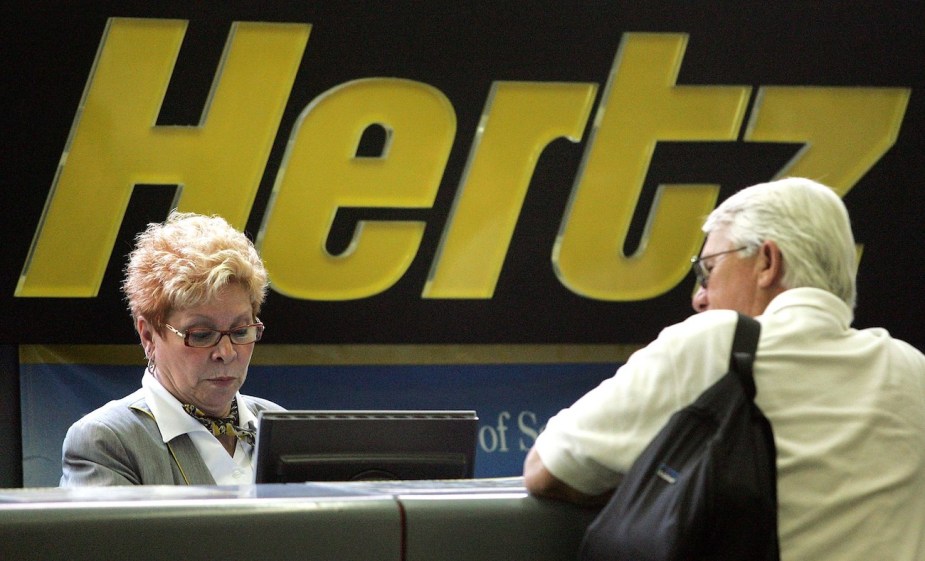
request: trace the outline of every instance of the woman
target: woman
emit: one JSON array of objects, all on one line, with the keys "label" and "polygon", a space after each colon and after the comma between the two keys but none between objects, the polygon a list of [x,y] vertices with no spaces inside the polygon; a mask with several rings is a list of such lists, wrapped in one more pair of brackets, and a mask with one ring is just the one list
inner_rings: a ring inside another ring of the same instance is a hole
[{"label": "woman", "polygon": [[267,273],[251,241],[221,218],[173,212],[163,224],[152,224],[138,236],[127,267],[123,288],[148,364],[140,389],[126,397],[109,403],[80,419],[70,428],[64,441],[62,486],[149,484],[232,484],[251,483],[254,431],[258,411],[282,409],[270,401],[239,394],[255,345],[265,330],[257,315],[267,293]]}]

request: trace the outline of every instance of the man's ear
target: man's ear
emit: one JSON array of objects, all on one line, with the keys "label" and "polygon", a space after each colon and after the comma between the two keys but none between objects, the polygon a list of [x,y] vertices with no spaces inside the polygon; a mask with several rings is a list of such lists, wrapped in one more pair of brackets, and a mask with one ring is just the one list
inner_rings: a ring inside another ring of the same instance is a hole
[{"label": "man's ear", "polygon": [[783,256],[780,249],[775,242],[770,240],[762,243],[758,250],[758,265],[760,269],[758,273],[758,283],[761,288],[771,288],[779,286],[782,280],[784,272]]}]

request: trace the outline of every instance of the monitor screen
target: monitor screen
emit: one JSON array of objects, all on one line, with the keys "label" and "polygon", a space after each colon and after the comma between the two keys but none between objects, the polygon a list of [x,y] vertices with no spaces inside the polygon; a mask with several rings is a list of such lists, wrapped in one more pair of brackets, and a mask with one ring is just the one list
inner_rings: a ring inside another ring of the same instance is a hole
[{"label": "monitor screen", "polygon": [[321,481],[346,481],[444,479],[472,478],[479,420],[473,411],[264,411],[259,414],[255,455],[255,483],[279,483]]}]

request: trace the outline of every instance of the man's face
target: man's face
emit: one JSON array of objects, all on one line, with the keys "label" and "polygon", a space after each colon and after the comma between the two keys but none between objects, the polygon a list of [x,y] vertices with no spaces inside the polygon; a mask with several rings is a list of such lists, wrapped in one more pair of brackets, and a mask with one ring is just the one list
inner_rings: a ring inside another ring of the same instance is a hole
[{"label": "man's face", "polygon": [[702,258],[701,265],[706,276],[706,286],[701,286],[694,295],[692,305],[697,312],[716,309],[728,309],[754,316],[760,314],[762,310],[755,310],[757,283],[756,256],[743,256],[744,251],[736,251],[740,246],[736,246],[730,242],[724,228],[710,233],[700,254]]}]

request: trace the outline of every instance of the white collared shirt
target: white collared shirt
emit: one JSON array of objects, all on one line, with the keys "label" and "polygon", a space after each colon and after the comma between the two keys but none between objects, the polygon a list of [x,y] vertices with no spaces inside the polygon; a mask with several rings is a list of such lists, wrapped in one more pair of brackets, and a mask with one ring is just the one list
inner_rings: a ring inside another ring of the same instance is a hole
[{"label": "white collared shirt", "polygon": [[[758,404],[773,427],[777,453],[780,551],[782,560],[845,561],[879,559],[922,561],[925,555],[925,355],[879,328],[852,329],[852,310],[833,294],[815,288],[795,288],[778,295],[758,319],[763,326],[754,367]],[[534,445],[551,474],[587,494],[598,494],[612,487],[673,413],[688,404],[727,371],[735,314],[730,310],[704,312],[663,330],[657,339],[636,353],[611,377],[550,420]]]},{"label": "white collared shirt", "polygon": [[[151,410],[165,443],[183,434],[188,434],[198,452],[218,485],[232,485],[247,484],[253,481],[253,467],[252,462],[254,447],[238,438],[233,458],[229,455],[219,440],[202,424],[183,410],[181,402],[166,390],[154,376],[145,371],[142,381],[146,401]],[[240,426],[256,426],[256,418],[243,402],[239,393],[235,395],[238,405]]]}]

